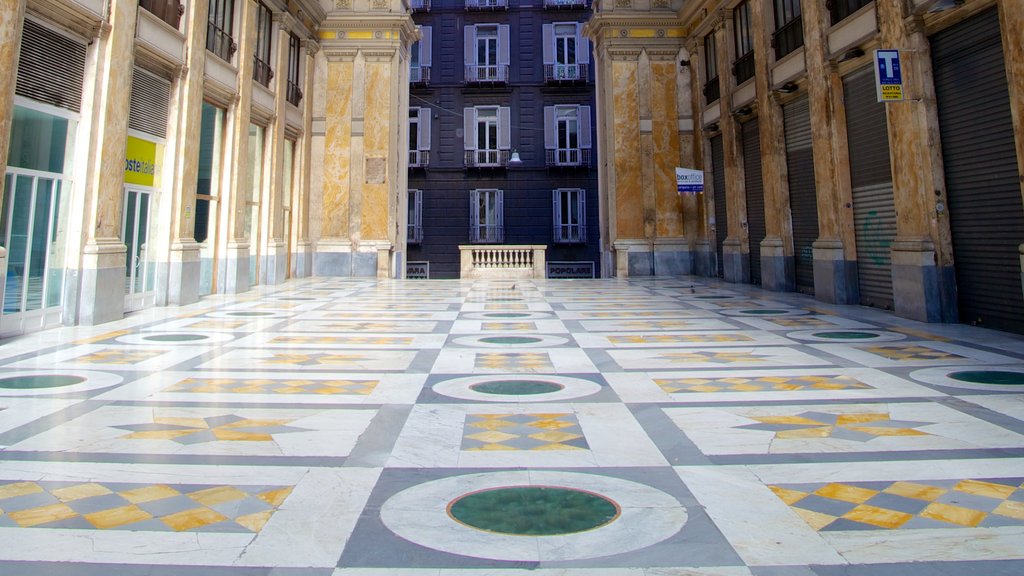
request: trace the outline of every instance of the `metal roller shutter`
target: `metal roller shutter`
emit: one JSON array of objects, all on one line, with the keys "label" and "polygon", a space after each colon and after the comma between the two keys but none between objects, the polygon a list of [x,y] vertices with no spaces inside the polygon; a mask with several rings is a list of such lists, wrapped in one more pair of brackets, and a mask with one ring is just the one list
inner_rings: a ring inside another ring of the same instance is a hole
[{"label": "metal roller shutter", "polygon": [[747,228],[749,240],[749,265],[751,284],[761,285],[761,260],[760,245],[766,236],[766,223],[759,135],[759,126],[757,118],[741,125],[743,147],[747,222]]},{"label": "metal roller shutter", "polygon": [[136,67],[133,71],[128,125],[130,129],[136,130],[166,139],[170,93],[170,83],[166,80],[155,76]]},{"label": "metal roller shutter", "polygon": [[716,248],[717,260],[716,267],[718,277],[723,277],[724,273],[723,247],[728,234],[727,209],[725,181],[724,150],[722,137],[719,133],[710,139],[713,170],[713,185],[716,231]]},{"label": "metal roller shutter", "polygon": [[997,11],[992,8],[931,37],[933,66],[954,253],[959,308],[961,321],[1024,334],[1024,297],[1022,291],[1018,247],[1024,240],[1024,218],[1005,65]]},{"label": "metal roller shutter", "polygon": [[843,83],[850,162],[860,298],[860,304],[889,309],[893,306],[891,263],[891,247],[897,232],[885,104],[877,102],[873,67],[869,66],[844,78]]},{"label": "metal roller shutter", "polygon": [[814,293],[813,262],[813,242],[818,238],[818,224],[809,103],[806,95],[783,107],[792,222],[796,279],[797,291],[809,293]]},{"label": "metal roller shutter", "polygon": [[51,30],[27,18],[24,22],[23,34],[19,57],[17,80],[15,91],[17,95],[80,113],[85,68],[86,50],[85,45]]}]

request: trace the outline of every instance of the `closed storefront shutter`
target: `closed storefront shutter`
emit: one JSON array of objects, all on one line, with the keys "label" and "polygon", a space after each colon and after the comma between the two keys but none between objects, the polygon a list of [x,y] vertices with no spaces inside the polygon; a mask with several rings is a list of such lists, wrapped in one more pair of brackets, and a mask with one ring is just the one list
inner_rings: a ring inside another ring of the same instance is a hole
[{"label": "closed storefront shutter", "polygon": [[24,22],[23,36],[19,57],[16,94],[30,99],[77,112],[80,112],[85,68],[86,48],[84,44],[60,34],[27,18]]},{"label": "closed storefront shutter", "polygon": [[718,134],[710,139],[713,170],[713,185],[716,234],[717,275],[721,278],[724,274],[723,246],[728,235],[725,181],[724,150],[722,136]]},{"label": "closed storefront shutter", "polygon": [[133,71],[128,128],[166,139],[170,91],[170,85],[168,81],[135,67]]},{"label": "closed storefront shutter", "polygon": [[813,242],[817,239],[818,231],[816,192],[814,172],[809,103],[807,95],[783,106],[788,171],[789,175],[790,203],[792,218],[796,284],[798,291],[808,293],[814,293],[813,262]]},{"label": "closed storefront shutter", "polygon": [[992,8],[931,37],[935,85],[953,245],[959,309],[962,322],[1024,333],[1024,297],[1022,293],[1018,247],[1024,240],[1024,218],[1005,65],[997,11]]},{"label": "closed storefront shutter", "polygon": [[891,265],[891,247],[896,235],[896,216],[894,202],[888,137],[887,132],[885,104],[877,102],[873,67],[867,67],[844,78],[843,82],[850,161],[859,283],[860,303],[869,306],[891,309],[893,304]]},{"label": "closed storefront shutter", "polygon": [[760,244],[766,236],[765,206],[762,181],[761,162],[758,119],[755,119],[742,124],[742,135],[744,162],[746,204],[747,216],[747,227],[749,238],[749,263],[751,284],[761,285],[761,263]]}]

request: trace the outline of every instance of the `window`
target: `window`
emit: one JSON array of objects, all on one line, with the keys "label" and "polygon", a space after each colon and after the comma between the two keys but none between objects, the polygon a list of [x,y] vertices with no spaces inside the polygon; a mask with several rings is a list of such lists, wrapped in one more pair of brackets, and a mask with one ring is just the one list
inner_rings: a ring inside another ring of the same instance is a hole
[{"label": "window", "polygon": [[287,91],[286,100],[293,105],[298,106],[303,96],[300,86],[300,70],[301,44],[299,38],[293,34],[289,34]]},{"label": "window", "polygon": [[465,51],[466,81],[470,83],[505,83],[508,79],[509,55],[510,50],[509,25],[487,24],[469,25],[464,29],[465,41]]},{"label": "window", "polygon": [[465,161],[467,166],[474,167],[499,167],[506,166],[509,158],[511,146],[510,108],[495,106],[480,106],[464,109],[464,141],[466,153]]},{"label": "window", "polygon": [[178,0],[139,0],[139,6],[149,11],[175,29],[179,29],[180,21],[185,9],[183,4]]},{"label": "window", "polygon": [[705,98],[705,102],[709,104],[719,99],[720,95],[720,88],[719,75],[717,69],[717,52],[714,32],[704,37],[704,52],[705,72],[706,82],[703,91]]},{"label": "window", "polygon": [[590,49],[588,41],[581,34],[582,25],[576,22],[547,24],[543,25],[543,53],[545,69],[545,80],[549,82],[586,81],[588,73]]},{"label": "window", "polygon": [[411,47],[410,62],[410,82],[414,84],[429,84],[432,59],[432,26],[420,26],[419,30],[421,34],[421,38]]},{"label": "window", "polygon": [[754,75],[754,59],[750,4],[747,0],[735,8],[733,12],[734,20],[734,28],[735,50],[737,57],[733,64],[733,71],[737,84],[743,83]]},{"label": "window", "polygon": [[557,105],[545,107],[545,133],[546,165],[551,166],[589,166],[592,145],[590,121],[590,106]]},{"label": "window", "polygon": [[470,200],[470,229],[471,243],[500,243],[504,242],[503,223],[503,191],[495,189],[479,189],[471,191]]},{"label": "window", "polygon": [[411,107],[409,113],[409,168],[426,168],[429,162],[431,116],[429,108]]},{"label": "window", "polygon": [[423,240],[422,217],[422,190],[410,189],[408,192],[408,205],[407,244],[420,244]]},{"label": "window", "polygon": [[781,58],[803,45],[803,36],[800,0],[774,0],[776,31],[772,37],[777,59]]},{"label": "window", "polygon": [[431,8],[431,0],[410,0],[409,4],[411,12],[429,12]]},{"label": "window", "polygon": [[873,0],[830,0],[828,3],[831,15],[831,23],[834,25],[856,12],[863,7],[869,4]]},{"label": "window", "polygon": [[465,8],[468,10],[484,10],[507,9],[508,5],[508,0],[465,0]]},{"label": "window", "polygon": [[585,191],[581,189],[569,188],[553,190],[553,199],[554,233],[553,238],[555,243],[586,243]]},{"label": "window", "polygon": [[234,13],[234,0],[210,0],[208,20],[207,49],[224,60],[230,61],[238,47],[232,37]]},{"label": "window", "polygon": [[256,43],[254,55],[253,79],[265,87],[269,87],[269,84],[273,77],[273,72],[270,65],[271,57],[272,17],[270,9],[262,3],[257,3],[256,14]]}]

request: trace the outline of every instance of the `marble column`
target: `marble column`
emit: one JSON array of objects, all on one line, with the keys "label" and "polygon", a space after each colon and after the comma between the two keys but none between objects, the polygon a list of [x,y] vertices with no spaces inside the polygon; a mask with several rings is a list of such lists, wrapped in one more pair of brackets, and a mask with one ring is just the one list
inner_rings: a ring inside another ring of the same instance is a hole
[{"label": "marble column", "polygon": [[89,112],[92,116],[92,136],[89,141],[90,159],[84,190],[85,210],[85,242],[83,248],[77,323],[92,325],[120,319],[124,313],[126,246],[120,237],[127,135],[127,125],[133,66],[134,40],[138,3],[134,0],[111,0],[109,20],[101,29],[97,42],[94,82],[85,88],[92,91],[94,105]]},{"label": "marble column", "polygon": [[292,178],[292,174],[285,172],[285,129],[287,121],[287,82],[289,33],[294,21],[293,17],[286,13],[274,13],[274,24],[277,30],[277,58],[273,68],[277,71],[275,78],[275,118],[269,131],[268,144],[270,148],[269,177],[269,186],[265,186],[266,195],[263,202],[264,208],[268,214],[267,227],[268,235],[262,256],[261,275],[267,285],[275,285],[283,283],[288,277],[288,242],[284,235],[284,210],[283,197],[288,189],[285,185],[285,178]]},{"label": "marble column", "polygon": [[313,127],[313,101],[315,56],[319,49],[319,44],[310,40],[302,40],[303,78],[302,88],[304,96],[300,104],[303,111],[303,134],[297,145],[297,160],[295,170],[297,171],[295,200],[292,207],[296,241],[294,259],[295,277],[310,277],[313,272],[313,250],[310,238],[310,200],[312,161]]},{"label": "marble column", "polygon": [[[1016,146],[1019,174],[1024,175],[1024,5],[1016,1],[1004,0],[999,3],[999,11],[1003,50],[1006,64],[1008,86],[1011,105],[1011,112],[1016,138]],[[1024,242],[1019,247],[1022,286],[1024,286]],[[1022,196],[1024,196],[1024,181],[1022,183]]]},{"label": "marble column", "polygon": [[[26,4],[26,0],[1,0],[0,5],[0,70],[6,70],[9,81],[0,89],[0,173],[6,172],[8,153],[13,112],[13,101],[15,90],[15,82],[20,51],[20,47]],[[0,278],[1,285],[4,278]]]},{"label": "marble column", "polygon": [[[723,260],[722,266],[724,281],[738,283],[750,283],[748,242],[745,190],[744,165],[742,160],[741,125],[732,115],[732,94],[736,86],[732,63],[736,60],[733,38],[735,34],[731,10],[723,21],[724,25],[716,29],[717,63],[721,85],[721,95],[719,99],[720,117],[719,123],[723,142],[728,235],[722,248]],[[724,192],[715,189],[715,195]]]},{"label": "marble column", "polygon": [[204,78],[209,0],[192,0],[186,4],[187,15],[185,32],[187,45],[185,64],[175,84],[176,116],[173,121],[168,146],[173,163],[169,163],[172,184],[170,208],[171,230],[172,235],[166,281],[158,283],[162,290],[166,285],[166,303],[172,305],[187,305],[198,301],[200,286],[200,245],[194,240],[196,192],[199,164],[197,145],[201,136]]},{"label": "marble column", "polygon": [[[680,124],[679,65],[681,46],[654,48],[647,50],[650,79],[648,97],[650,104],[652,156],[644,161],[651,164],[654,195],[653,209],[654,219],[654,275],[673,275],[690,274],[692,270],[691,254],[685,234],[684,223],[683,197],[677,191],[675,168],[681,166],[693,167],[692,160],[684,164],[682,135]],[[690,109],[685,108],[687,119],[691,116]],[[688,128],[692,139],[692,123]]]},{"label": "marble column", "polygon": [[224,261],[225,277],[217,283],[218,291],[232,294],[248,291],[250,282],[250,253],[257,248],[251,244],[257,240],[250,237],[246,225],[246,213],[250,208],[247,203],[252,194],[249,184],[249,176],[252,169],[249,162],[249,130],[251,114],[255,46],[257,38],[256,20],[257,4],[254,0],[243,0],[240,7],[237,79],[237,93],[225,116],[225,137],[224,164],[227,168],[224,175],[227,185],[223,198],[227,203],[220,208],[227,211],[227,243]]},{"label": "marble column", "polygon": [[892,244],[892,264],[894,307],[897,315],[917,320],[931,322],[955,320],[955,289],[952,285],[952,251],[949,243],[948,220],[937,215],[936,204],[944,201],[944,179],[929,45],[920,20],[911,17],[903,0],[876,0],[881,45],[900,50],[907,101],[886,103],[891,162],[893,167],[914,166],[914,170],[903,170],[892,184],[897,218],[897,235]]},{"label": "marble column", "polygon": [[[680,145],[680,166],[701,170],[703,166],[702,160],[701,141],[697,133],[697,124],[699,117],[701,92],[699,88],[702,84],[699,79],[700,59],[696,43],[692,42],[680,53],[680,70],[677,89],[679,117],[678,121]],[[689,259],[688,274],[708,275],[705,271],[710,268],[710,246],[707,240],[706,218],[703,208],[704,193],[699,194],[684,194],[681,199],[683,232],[687,247]]]},{"label": "marble column", "polygon": [[829,53],[827,32],[830,25],[830,14],[824,3],[814,0],[803,0],[802,7],[805,57],[812,131],[813,155],[819,234],[813,245],[815,298],[825,302],[843,304],[856,303],[859,299],[856,266],[855,245],[844,241],[840,233],[840,216],[852,220],[852,210],[844,208],[837,172],[837,165],[848,161],[848,156],[838,156],[833,145],[837,125],[834,112],[837,107],[835,99],[841,97],[841,81],[836,95],[833,79],[834,72],[828,58]]}]

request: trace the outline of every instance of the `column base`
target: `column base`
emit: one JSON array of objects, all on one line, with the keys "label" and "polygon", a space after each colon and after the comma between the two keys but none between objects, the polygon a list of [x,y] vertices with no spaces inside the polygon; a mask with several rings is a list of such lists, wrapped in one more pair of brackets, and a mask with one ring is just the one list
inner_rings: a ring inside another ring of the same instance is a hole
[{"label": "column base", "polygon": [[742,244],[739,239],[733,238],[727,238],[723,244],[723,277],[726,282],[737,283],[749,283],[749,254],[742,252]]},{"label": "column base", "polygon": [[170,261],[168,267],[166,302],[170,305],[180,306],[194,303],[199,301],[201,268],[200,259],[200,245],[190,239],[173,243],[170,250]]},{"label": "column base", "polygon": [[712,277],[716,275],[713,266],[713,254],[711,250],[710,243],[706,240],[700,240],[695,243],[694,250],[694,272],[697,276],[706,277]]},{"label": "column base", "polygon": [[794,258],[785,254],[785,247],[781,238],[769,237],[762,241],[760,247],[761,260],[762,288],[770,291],[787,292],[792,292],[796,290],[795,281],[795,262]]},{"label": "column base", "polygon": [[664,238],[655,240],[654,263],[654,276],[667,276],[690,275],[693,271],[693,259],[688,242],[685,238]]},{"label": "column base", "polygon": [[122,319],[124,315],[125,299],[125,277],[127,248],[120,240],[116,239],[101,239],[86,245],[83,250],[83,265],[81,271],[81,286],[79,296],[78,323],[84,325],[94,325]]},{"label": "column base", "polygon": [[[361,243],[358,249],[354,251],[352,243],[345,241],[322,240],[318,243],[313,262],[313,275],[318,276],[345,277],[376,278],[380,267],[378,243],[370,242]],[[391,243],[387,243],[388,251]]]},{"label": "column base", "polygon": [[645,240],[617,240],[613,245],[616,256],[616,277],[625,278],[635,276],[654,276],[654,268],[653,255],[650,244]]},{"label": "column base", "polygon": [[250,268],[250,252],[248,243],[228,243],[227,252],[225,259],[225,278],[223,284],[223,292],[229,294],[239,294],[249,290]]},{"label": "column base", "polygon": [[261,280],[264,284],[269,286],[283,284],[287,279],[287,267],[288,263],[287,244],[281,241],[272,241],[268,243],[266,254],[261,257]]},{"label": "column base", "polygon": [[312,243],[307,241],[303,241],[296,244],[296,250],[292,255],[293,270],[292,271],[293,276],[297,278],[303,278],[312,276],[313,270],[313,260],[314,253]]},{"label": "column base", "polygon": [[932,242],[928,239],[902,239],[898,237],[893,241],[891,253],[894,305],[895,313],[899,316],[925,322],[941,322],[947,319],[948,312],[942,302],[940,281],[948,275],[936,267],[936,256]]},{"label": "column base", "polygon": [[847,260],[842,243],[837,240],[818,240],[813,243],[813,269],[815,298],[826,303],[837,304],[859,304],[859,299],[858,269],[856,260]]}]

